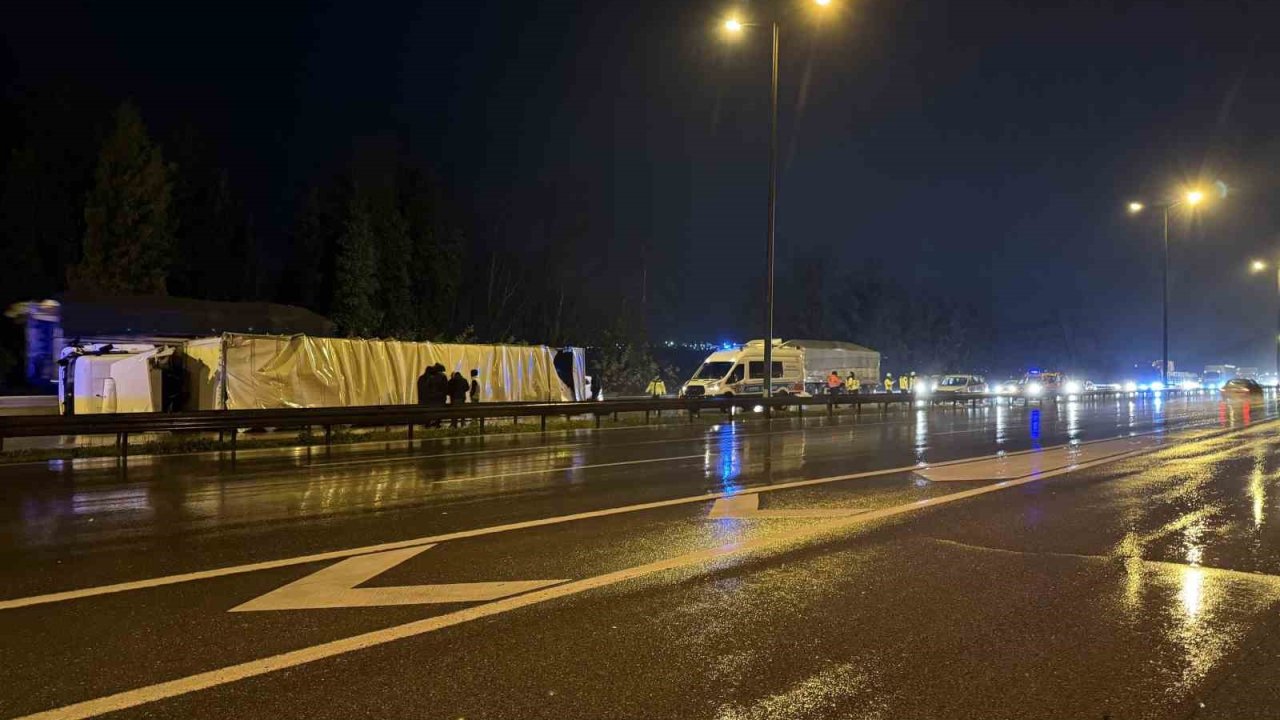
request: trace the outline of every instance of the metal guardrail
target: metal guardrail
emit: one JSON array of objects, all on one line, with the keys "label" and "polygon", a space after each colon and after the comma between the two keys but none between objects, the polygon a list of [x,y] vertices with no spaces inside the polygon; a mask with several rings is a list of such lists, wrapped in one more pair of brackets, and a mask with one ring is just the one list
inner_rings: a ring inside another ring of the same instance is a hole
[{"label": "metal guardrail", "polygon": [[[547,417],[594,416],[598,428],[604,416],[644,412],[647,425],[653,415],[661,417],[663,413],[687,413],[690,423],[704,410],[798,408],[802,414],[805,407],[825,407],[829,415],[840,407],[852,407],[860,412],[863,407],[923,403],[931,406],[972,404],[999,399],[1028,403],[1056,403],[1057,397],[1032,398],[995,394],[941,394],[923,395],[878,393],[825,395],[810,397],[776,396],[767,400],[761,397],[740,396],[728,398],[653,398],[561,403],[483,403],[448,406],[401,405],[383,406],[205,411],[173,413],[125,413],[70,416],[46,415],[0,417],[0,451],[6,438],[87,435],[116,435],[120,455],[127,458],[129,434],[165,432],[229,432],[233,453],[240,428],[324,428],[326,444],[330,443],[334,426],[407,426],[410,439],[415,426],[454,420],[477,420],[482,428],[486,419],[538,417],[545,432]],[[1151,393],[1108,392],[1085,393],[1073,396],[1084,401]],[[1164,395],[1188,394],[1173,389]]]}]

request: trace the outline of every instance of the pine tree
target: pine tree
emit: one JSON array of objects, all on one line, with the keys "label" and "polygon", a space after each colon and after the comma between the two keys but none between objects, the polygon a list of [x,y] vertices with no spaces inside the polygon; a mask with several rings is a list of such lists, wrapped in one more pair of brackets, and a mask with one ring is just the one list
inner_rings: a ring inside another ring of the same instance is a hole
[{"label": "pine tree", "polygon": [[343,233],[339,238],[335,263],[334,297],[331,303],[331,317],[344,335],[351,337],[373,337],[382,325],[377,305],[378,295],[378,250],[371,216],[367,205],[358,192],[352,198]]},{"label": "pine tree", "polygon": [[466,239],[458,229],[450,226],[444,216],[444,202],[437,183],[416,168],[402,167],[397,183],[402,215],[406,223],[410,249],[409,256],[412,266],[411,293],[419,336],[430,338],[442,337],[447,333],[459,298],[462,257]]},{"label": "pine tree", "polygon": [[86,201],[84,213],[86,226],[82,261],[70,269],[68,280],[73,290],[110,294],[164,294],[171,253],[172,225],[170,218],[171,188],[170,172],[158,147],[152,144],[137,110],[131,103],[123,103],[116,112],[114,129],[100,151],[94,186]]},{"label": "pine tree", "polygon": [[393,200],[379,211],[374,223],[377,230],[379,257],[379,308],[382,320],[382,334],[389,337],[407,339],[417,334],[417,312],[414,305],[410,263],[412,251],[408,227],[402,214]]}]

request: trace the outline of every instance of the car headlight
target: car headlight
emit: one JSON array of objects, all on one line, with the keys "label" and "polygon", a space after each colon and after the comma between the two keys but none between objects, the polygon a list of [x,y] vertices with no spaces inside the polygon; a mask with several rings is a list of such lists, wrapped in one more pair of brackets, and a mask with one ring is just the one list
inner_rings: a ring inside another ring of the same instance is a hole
[{"label": "car headlight", "polygon": [[1161,381],[1157,381],[1152,383],[1150,387],[1151,391],[1156,392],[1161,392],[1165,389],[1165,385]]},{"label": "car headlight", "polygon": [[1064,384],[1064,389],[1066,393],[1071,395],[1078,394],[1082,391],[1082,387],[1081,383],[1074,381],[1070,381]]},{"label": "car headlight", "polygon": [[715,393],[719,391],[719,384],[718,383],[714,384],[706,385],[706,392],[711,393]]},{"label": "car headlight", "polygon": [[1133,393],[1138,390],[1138,386],[1136,382],[1131,381],[1124,383],[1123,390],[1128,393]]},{"label": "car headlight", "polygon": [[1043,390],[1043,386],[1038,383],[1028,383],[1025,390],[1027,395],[1034,396],[1038,396],[1042,394]]}]

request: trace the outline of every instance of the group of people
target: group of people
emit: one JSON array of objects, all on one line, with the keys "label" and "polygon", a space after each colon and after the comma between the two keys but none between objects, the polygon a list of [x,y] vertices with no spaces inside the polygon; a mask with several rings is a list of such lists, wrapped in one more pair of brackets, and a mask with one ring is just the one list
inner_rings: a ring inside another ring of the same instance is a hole
[{"label": "group of people", "polygon": [[[850,393],[858,393],[861,389],[861,383],[854,372],[850,371],[846,378],[841,378],[837,370],[831,370],[826,379],[826,392],[830,395]],[[886,374],[883,384],[884,393],[913,393],[916,388],[916,373],[912,372],[908,374],[904,373],[895,380],[894,376],[890,373]]]},{"label": "group of people", "polygon": [[[898,377],[896,383],[896,392],[905,393],[913,393],[916,389],[916,373],[912,372],[908,374],[906,372]],[[895,382],[892,373],[887,373],[883,383],[885,393],[895,393]]]},{"label": "group of people", "polygon": [[850,371],[847,377],[842,379],[836,370],[832,370],[827,377],[826,382],[827,394],[832,395],[848,393],[856,393],[860,391],[861,383],[854,372]]},{"label": "group of people", "polygon": [[[442,364],[437,363],[428,367],[417,380],[418,404],[441,407],[449,404],[458,405],[468,402],[477,403],[480,399],[479,370],[474,368],[470,373],[471,377],[470,382],[456,370],[450,377]],[[460,419],[454,418],[451,422],[451,427],[458,427]],[[429,424],[430,427],[441,427],[441,422],[437,420]]]}]

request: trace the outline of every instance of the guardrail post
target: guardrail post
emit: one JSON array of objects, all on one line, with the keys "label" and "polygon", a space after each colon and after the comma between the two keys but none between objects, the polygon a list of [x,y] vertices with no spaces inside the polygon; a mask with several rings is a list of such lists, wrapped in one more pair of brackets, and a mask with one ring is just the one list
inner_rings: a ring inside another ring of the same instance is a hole
[{"label": "guardrail post", "polygon": [[602,417],[600,413],[595,413],[595,426],[598,430],[601,426],[601,417]]},{"label": "guardrail post", "polygon": [[828,401],[827,406],[829,416],[834,416],[834,407],[835,406],[834,399]]},{"label": "guardrail post", "polygon": [[332,440],[332,426],[326,423],[325,428],[325,443],[326,447],[330,447]]},{"label": "guardrail post", "polygon": [[407,427],[407,437],[408,441],[412,442],[414,438],[414,423],[410,422]]},{"label": "guardrail post", "polygon": [[231,450],[232,460],[234,461],[236,457],[237,445],[238,432],[236,428],[233,428],[231,434]]},{"label": "guardrail post", "polygon": [[118,440],[121,459],[127,463],[128,457],[128,432],[123,432],[118,434]]},{"label": "guardrail post", "polygon": [[546,432],[546,415],[544,414],[540,416],[540,424],[542,432]]},{"label": "guardrail post", "polygon": [[485,419],[482,415],[479,419],[479,427],[482,434],[484,431],[484,425]]}]

